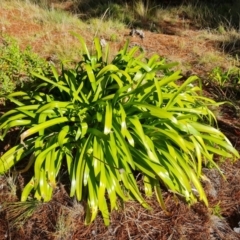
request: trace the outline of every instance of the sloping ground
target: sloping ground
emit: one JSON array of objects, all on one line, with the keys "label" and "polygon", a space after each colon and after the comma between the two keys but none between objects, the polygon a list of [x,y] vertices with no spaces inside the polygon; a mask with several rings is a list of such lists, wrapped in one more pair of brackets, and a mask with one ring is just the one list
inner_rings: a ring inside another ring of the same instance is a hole
[{"label": "sloping ground", "polygon": [[[145,30],[143,39],[136,35],[132,37],[129,35],[130,30],[123,29],[110,25],[104,25],[99,21],[95,26],[92,22],[87,25],[73,20],[70,22],[58,19],[57,12],[55,17],[44,16],[40,10],[32,9],[25,9],[20,7],[16,9],[6,8],[0,9],[0,32],[3,36],[6,34],[18,39],[20,45],[24,48],[28,45],[32,46],[33,51],[38,53],[47,59],[54,56],[61,57],[61,53],[68,54],[75,52],[75,59],[79,50],[80,43],[69,32],[75,32],[81,35],[91,47],[94,36],[98,36],[106,39],[110,46],[112,56],[122,47],[128,38],[130,39],[130,46],[138,45],[142,46],[148,56],[157,53],[161,56],[166,58],[170,61],[179,62],[180,66],[184,73],[197,74],[200,76],[207,76],[205,74],[217,66],[226,68],[232,64],[232,60],[225,56],[220,49],[216,48],[217,43],[211,40],[213,38],[212,34],[204,30],[197,30],[189,26],[187,20],[179,18],[172,23],[171,21],[165,21],[158,24],[157,28],[160,33],[156,33]],[[46,18],[51,19],[47,21]]]},{"label": "sloping ground", "polygon": [[[129,239],[196,240],[215,240],[219,239],[234,240],[240,239],[240,234],[236,232],[239,226],[240,218],[240,161],[233,163],[227,162],[220,165],[226,177],[225,181],[214,169],[204,169],[205,173],[209,180],[204,183],[209,200],[209,209],[200,203],[198,203],[191,207],[187,206],[181,199],[168,192],[164,192],[164,198],[168,212],[164,212],[159,206],[155,198],[147,200],[153,209],[148,211],[135,202],[130,202],[122,206],[119,201],[119,211],[114,212],[111,216],[111,223],[110,227],[105,227],[100,215],[92,225],[84,226],[84,216],[83,205],[69,198],[66,192],[68,184],[58,186],[52,201],[48,203],[39,203],[28,205],[22,205],[14,204],[18,199],[20,191],[24,183],[25,175],[9,176],[0,176],[0,207],[6,209],[0,212],[0,239],[44,240],[51,239],[57,240],[64,239],[84,240],[89,239]],[[179,61],[185,75],[195,73],[206,79],[208,71],[215,66],[228,66],[229,62],[226,56],[217,50],[213,42],[206,40],[205,32],[188,29],[183,29],[184,22],[180,19],[173,27],[167,21],[161,30],[167,34],[159,34],[146,31],[143,40],[138,36],[129,37],[128,29],[116,31],[112,30],[110,34],[98,34],[110,43],[113,55],[124,44],[126,37],[130,38],[131,45],[140,45],[150,55],[157,53],[172,61]],[[29,12],[22,9],[0,8],[0,30],[3,35],[7,34],[18,39],[23,48],[28,44],[32,46],[33,50],[47,59],[66,50],[70,50],[69,46],[76,47],[80,45],[68,32],[75,31],[82,35],[91,44],[93,36],[96,32],[84,25],[82,29],[74,24],[58,25],[48,25],[38,16],[33,17]],[[218,124],[236,147],[240,150],[240,134],[234,124],[239,121],[239,117],[233,117],[227,108],[223,108],[222,121]],[[29,209],[33,209],[33,213],[30,217],[25,214]],[[13,202],[6,207],[3,203]],[[115,34],[113,42],[112,34]]]}]

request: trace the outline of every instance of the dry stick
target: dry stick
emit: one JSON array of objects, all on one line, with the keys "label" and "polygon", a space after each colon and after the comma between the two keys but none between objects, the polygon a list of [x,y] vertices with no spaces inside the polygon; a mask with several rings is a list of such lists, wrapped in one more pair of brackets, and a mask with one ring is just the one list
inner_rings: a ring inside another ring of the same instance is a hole
[{"label": "dry stick", "polygon": [[[103,21],[103,20],[105,17],[109,9],[110,8],[107,8],[101,18],[100,23],[98,26],[98,27],[94,35],[94,38],[97,36],[100,26]],[[93,45],[95,44],[92,44],[92,51],[93,49]]]},{"label": "dry stick", "polygon": [[35,156],[33,153],[30,157],[29,161],[25,168],[24,168],[20,170],[14,171],[14,173],[24,173],[28,171],[34,162],[35,158]]},{"label": "dry stick", "polygon": [[[100,23],[102,23],[104,18],[105,18],[106,15],[109,9],[110,8],[107,8],[101,18]],[[100,26],[100,24],[99,24],[94,36],[95,38],[99,30]]]}]

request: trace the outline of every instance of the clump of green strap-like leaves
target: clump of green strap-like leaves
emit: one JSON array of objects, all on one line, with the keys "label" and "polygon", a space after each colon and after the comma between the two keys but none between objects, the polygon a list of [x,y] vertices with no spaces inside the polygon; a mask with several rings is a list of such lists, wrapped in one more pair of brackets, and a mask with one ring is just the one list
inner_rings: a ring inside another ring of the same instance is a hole
[{"label": "clump of green strap-like leaves", "polygon": [[194,75],[179,85],[175,82],[181,78],[180,71],[169,70],[175,64],[167,64],[157,54],[146,59],[138,46],[128,50],[128,41],[109,64],[108,59],[108,46],[103,52],[98,38],[94,39],[96,53],[90,54],[83,39],[77,35],[84,51],[83,58],[74,70],[67,70],[63,68],[60,74],[52,65],[52,75],[34,74],[42,83],[36,86],[27,92],[15,92],[6,97],[17,106],[1,116],[0,121],[1,139],[3,140],[10,128],[18,127],[20,129],[19,142],[0,157],[0,173],[4,173],[21,160],[29,159],[25,171],[34,164],[34,174],[23,190],[21,200],[25,201],[33,197],[40,200],[49,201],[57,184],[56,179],[62,166],[66,166],[71,183],[70,196],[75,196],[80,201],[85,199],[87,203],[86,223],[92,222],[100,209],[106,225],[109,225],[109,211],[117,208],[119,198],[125,201],[132,199],[138,200],[144,207],[148,207],[136,181],[136,173],[141,172],[145,189],[145,196],[150,197],[154,192],[160,204],[164,208],[160,185],[164,186],[173,192],[184,197],[188,203],[193,203],[198,199],[207,204],[207,199],[200,181],[202,174],[202,166],[208,164],[217,167],[213,159],[214,154],[226,157],[238,156],[237,152],[223,134],[217,129],[209,125],[215,121],[214,116],[207,106],[217,103],[200,95],[201,91],[200,86],[191,84],[199,80]]}]

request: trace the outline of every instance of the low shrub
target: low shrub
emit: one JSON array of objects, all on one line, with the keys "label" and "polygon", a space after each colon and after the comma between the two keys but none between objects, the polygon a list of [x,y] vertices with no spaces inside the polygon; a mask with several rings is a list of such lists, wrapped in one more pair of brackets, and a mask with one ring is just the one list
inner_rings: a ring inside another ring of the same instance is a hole
[{"label": "low shrub", "polygon": [[237,68],[230,68],[226,70],[221,69],[220,67],[215,67],[211,72],[209,76],[209,79],[215,83],[217,85],[221,87],[229,86],[230,85],[235,86],[239,84],[240,84],[240,69],[236,67]]},{"label": "low shrub", "polygon": [[48,69],[48,64],[45,60],[40,58],[37,54],[33,53],[30,47],[26,47],[26,49],[22,50],[17,42],[13,39],[7,36],[3,36],[2,40],[2,44],[0,44],[0,97],[13,92],[15,90],[16,86],[21,85],[25,82],[31,81],[32,78],[31,73],[32,70],[38,71],[38,69]]}]

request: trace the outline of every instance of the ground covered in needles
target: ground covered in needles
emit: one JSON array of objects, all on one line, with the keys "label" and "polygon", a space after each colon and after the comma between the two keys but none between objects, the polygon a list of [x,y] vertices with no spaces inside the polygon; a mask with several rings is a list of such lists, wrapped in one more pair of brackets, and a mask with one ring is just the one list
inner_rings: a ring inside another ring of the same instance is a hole
[{"label": "ground covered in needles", "polygon": [[[106,227],[103,222],[102,217],[98,216],[94,223],[88,226],[84,224],[85,213],[84,208],[84,203],[80,203],[68,196],[69,184],[68,180],[62,180],[55,190],[53,199],[46,203],[35,202],[18,204],[20,193],[25,183],[29,181],[29,176],[25,173],[17,173],[13,172],[0,177],[0,240],[9,239],[59,240],[64,239],[80,240],[85,239],[126,239],[199,240],[216,240],[220,239],[233,240],[240,239],[240,162],[221,161],[223,159],[216,159],[224,175],[224,178],[214,168],[202,169],[208,179],[203,185],[210,203],[208,208],[201,203],[197,203],[190,207],[179,197],[163,189],[163,197],[166,204],[167,212],[163,211],[154,197],[146,200],[152,209],[147,211],[140,204],[133,201],[123,204],[119,201],[119,210],[112,213],[110,226]],[[179,62],[178,68],[183,69],[183,78],[180,82],[190,75],[197,74],[203,81],[204,94],[220,101],[228,100],[234,104],[224,104],[217,110],[216,115],[219,127],[230,140],[239,152],[240,150],[240,132],[239,115],[240,93],[239,89],[228,86],[220,87],[211,83],[208,75],[215,66],[227,67],[229,63],[229,56],[223,52],[218,41],[214,41],[210,33],[191,25],[190,20],[183,20],[180,14],[177,21],[166,21],[161,23],[161,30],[157,33],[144,28],[144,37],[142,38],[137,35],[130,36],[130,27],[116,30],[112,29],[108,32],[98,33],[99,29],[91,29],[91,26],[76,27],[73,23],[64,25],[56,24],[49,25],[43,21],[39,14],[34,16],[29,13],[30,9],[5,7],[0,8],[0,45],[4,47],[6,34],[16,39],[23,50],[29,44],[33,51],[49,62],[53,62],[58,65],[64,53],[64,49],[68,49],[69,45],[78,46],[77,42],[69,31],[80,33],[87,40],[88,45],[91,46],[93,37],[96,33],[110,44],[112,50],[116,52],[122,47],[126,39],[130,38],[130,46],[141,46],[148,56],[156,53],[170,61]],[[13,130],[5,141],[0,143],[0,155],[14,143],[16,134]],[[60,179],[67,179],[65,172],[61,172]],[[6,106],[0,105],[0,112],[5,112]],[[72,55],[68,58],[77,60],[76,55]],[[55,46],[57,53],[48,45]],[[139,177],[138,185],[143,186]]]},{"label": "ground covered in needles", "polygon": [[[154,198],[147,201],[153,210],[146,210],[139,204],[135,202],[129,202],[123,206],[119,203],[119,211],[112,212],[111,219],[111,225],[106,228],[100,216],[92,225],[88,226],[84,225],[84,213],[82,205],[69,198],[63,186],[59,186],[54,195],[54,199],[48,203],[36,203],[31,206],[25,206],[33,209],[33,214],[29,217],[24,215],[25,207],[14,206],[14,202],[19,198],[13,196],[9,191],[9,186],[2,177],[1,182],[1,202],[12,202],[5,211],[2,211],[0,221],[1,225],[0,234],[1,239],[89,239],[172,239],[200,239],[230,239],[235,240],[239,239],[239,234],[232,230],[237,227],[240,220],[239,211],[240,198],[239,173],[240,165],[238,161],[236,164],[226,163],[220,166],[225,174],[227,180],[223,180],[215,170],[205,169],[207,175],[211,181],[211,184],[205,186],[210,202],[210,208],[208,209],[200,203],[195,204],[190,208],[183,202],[175,197],[170,193],[164,192],[164,198],[168,212],[163,212]],[[22,182],[20,175],[15,181]]]}]

